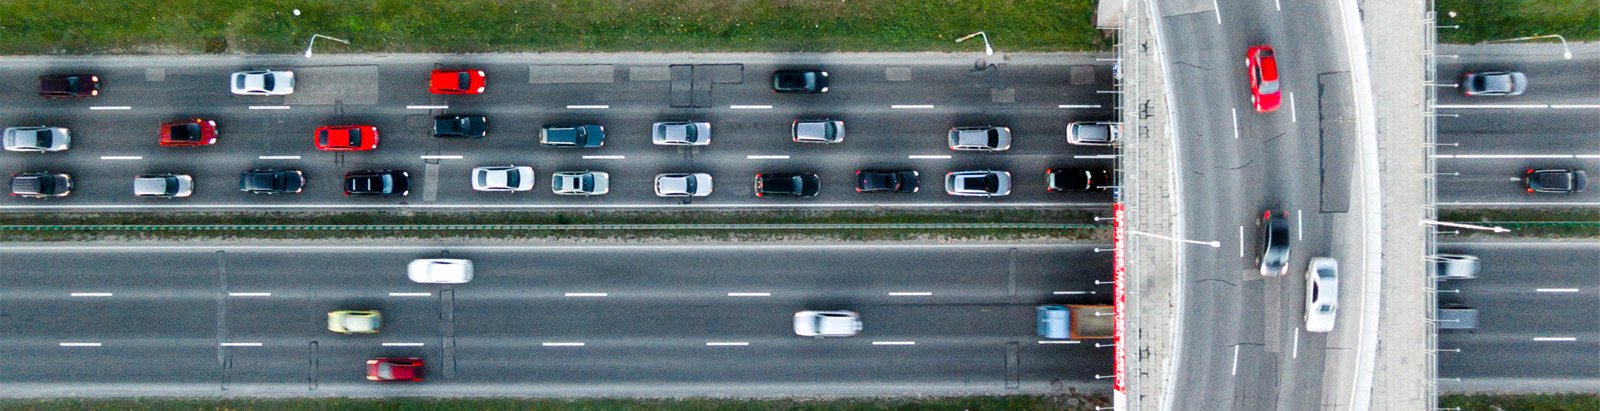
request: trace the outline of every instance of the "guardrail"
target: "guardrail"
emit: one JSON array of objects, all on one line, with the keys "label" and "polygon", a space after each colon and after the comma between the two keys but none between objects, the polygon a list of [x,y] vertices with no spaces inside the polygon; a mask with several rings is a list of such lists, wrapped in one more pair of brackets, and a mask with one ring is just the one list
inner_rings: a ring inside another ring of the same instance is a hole
[{"label": "guardrail", "polygon": [[[1424,103],[1425,169],[1423,180],[1425,197],[1424,212],[1427,220],[1438,221],[1436,176],[1437,120],[1435,108],[1437,101],[1437,20],[1435,0],[1428,0],[1423,20],[1424,28]],[[1426,311],[1424,319],[1427,323],[1424,361],[1427,372],[1427,394],[1424,400],[1427,410],[1438,409],[1438,331],[1436,326],[1438,297],[1437,288],[1437,266],[1428,258],[1435,253],[1438,242],[1439,226],[1430,225],[1424,238],[1425,244],[1423,248],[1427,283],[1424,288],[1426,292]]]},{"label": "guardrail", "polygon": [[352,231],[461,231],[484,230],[520,231],[537,230],[787,230],[830,230],[863,229],[867,230],[904,229],[1106,229],[1107,225],[1076,223],[891,223],[835,224],[822,223],[818,224],[414,224],[365,224],[353,225],[331,224],[281,225],[217,224],[155,224],[133,225],[0,225],[0,231],[42,232],[49,231]]}]

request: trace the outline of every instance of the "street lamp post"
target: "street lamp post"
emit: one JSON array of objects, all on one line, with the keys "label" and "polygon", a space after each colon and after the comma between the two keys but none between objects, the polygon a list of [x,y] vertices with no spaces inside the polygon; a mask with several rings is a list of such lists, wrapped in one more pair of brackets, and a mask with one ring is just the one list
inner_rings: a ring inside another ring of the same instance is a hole
[{"label": "street lamp post", "polygon": [[1462,228],[1468,229],[1488,231],[1499,233],[1509,232],[1511,230],[1501,227],[1495,226],[1495,227],[1467,224],[1447,222],[1443,222],[1435,220],[1421,219],[1421,225],[1427,225]]},{"label": "street lamp post", "polygon": [[990,44],[986,34],[984,31],[979,31],[957,39],[956,38],[955,42],[959,43],[969,39],[976,36],[981,36],[984,42],[985,50],[986,55],[991,56],[994,54],[993,50]]},{"label": "street lamp post", "polygon": [[305,58],[310,58],[313,53],[312,49],[317,38],[324,38],[333,41],[339,42],[347,45],[351,43],[346,40],[323,35],[319,34],[313,34],[313,35],[304,54]]},{"label": "street lamp post", "polygon": [[1156,238],[1170,241],[1210,246],[1214,248],[1220,248],[1220,241],[1211,241],[1209,242],[1174,238],[1166,236],[1150,233],[1134,230],[1127,230],[1127,233],[1133,235],[1138,235]]},{"label": "street lamp post", "polygon": [[1540,35],[1507,39],[1500,40],[1486,41],[1485,44],[1499,43],[1503,43],[1541,39],[1550,38],[1554,38],[1559,40],[1563,49],[1563,57],[1566,59],[1571,59],[1573,55],[1567,42],[1564,37],[1558,34],[1553,34],[1549,35]]}]

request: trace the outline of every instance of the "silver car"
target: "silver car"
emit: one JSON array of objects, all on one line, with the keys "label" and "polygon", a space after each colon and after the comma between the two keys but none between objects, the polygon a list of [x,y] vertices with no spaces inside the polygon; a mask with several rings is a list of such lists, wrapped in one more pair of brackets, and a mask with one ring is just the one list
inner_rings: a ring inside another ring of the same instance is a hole
[{"label": "silver car", "polygon": [[191,176],[183,174],[150,174],[137,176],[134,181],[134,194],[139,197],[151,197],[174,198],[189,197],[193,192],[193,180]]},{"label": "silver car", "polygon": [[71,136],[67,128],[59,127],[52,127],[38,126],[36,127],[12,127],[4,129],[4,149],[8,151],[21,152],[55,152],[67,150],[70,146]]},{"label": "silver car", "polygon": [[845,136],[844,122],[840,120],[818,119],[810,119],[808,120],[795,120],[792,125],[792,137],[794,142],[813,143],[841,143]]},{"label": "silver car", "polygon": [[292,71],[253,70],[233,73],[230,78],[230,87],[233,94],[238,95],[261,95],[265,96],[278,95],[288,95],[293,93],[294,89],[295,77]]},{"label": "silver car", "polygon": [[1495,71],[1491,72],[1467,73],[1463,75],[1461,87],[1464,95],[1469,96],[1517,96],[1524,93],[1528,85],[1526,76],[1520,72]]},{"label": "silver car", "polygon": [[1010,148],[1012,136],[1009,127],[989,126],[981,127],[962,127],[949,129],[948,138],[949,149],[963,151],[1004,151]]},{"label": "silver car", "polygon": [[535,174],[532,168],[528,166],[507,165],[509,166],[489,166],[477,167],[472,170],[472,179],[473,189],[477,191],[500,192],[529,191],[534,187]]},{"label": "silver car", "polygon": [[552,174],[552,190],[559,195],[602,195],[609,192],[609,174],[605,172],[589,171],[565,171]]},{"label": "silver car", "polygon": [[655,122],[652,127],[652,142],[657,145],[677,145],[700,146],[708,145],[711,141],[711,126],[709,122]]},{"label": "silver car", "polygon": [[1069,122],[1068,127],[1068,143],[1075,145],[1098,146],[1108,146],[1117,142],[1120,137],[1120,124],[1112,122]]},{"label": "silver car", "polygon": [[797,312],[793,318],[793,327],[796,334],[800,336],[815,337],[846,337],[855,335],[864,328],[858,313],[851,311],[812,311],[808,310]]},{"label": "silver car", "polygon": [[701,197],[708,196],[712,190],[712,176],[706,173],[670,173],[657,175],[655,179],[655,192],[658,197]]},{"label": "silver car", "polygon": [[1474,279],[1480,268],[1480,261],[1478,257],[1472,255],[1450,254],[1439,254],[1434,256],[1436,267],[1438,280]]},{"label": "silver car", "polygon": [[945,183],[948,195],[958,196],[996,197],[1009,195],[1011,189],[1011,175],[1006,171],[984,170],[976,171],[960,171],[947,173]]}]

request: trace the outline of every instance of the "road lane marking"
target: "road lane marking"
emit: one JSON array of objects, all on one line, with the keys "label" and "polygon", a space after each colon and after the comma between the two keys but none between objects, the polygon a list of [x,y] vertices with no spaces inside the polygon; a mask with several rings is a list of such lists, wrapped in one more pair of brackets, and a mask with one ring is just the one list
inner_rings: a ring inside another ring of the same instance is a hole
[{"label": "road lane marking", "polygon": [[1535,337],[1533,341],[1542,342],[1571,342],[1576,341],[1576,337]]},{"label": "road lane marking", "polygon": [[891,105],[891,108],[896,109],[931,109],[935,107],[934,105]]},{"label": "road lane marking", "polygon": [[750,342],[719,342],[713,341],[711,342],[706,342],[705,345],[710,346],[748,346]]},{"label": "road lane marking", "polygon": [[1444,104],[1434,106],[1435,108],[1458,109],[1526,109],[1551,108],[1551,104],[1485,104],[1457,105]]},{"label": "road lane marking", "polygon": [[1297,327],[1295,327],[1293,342],[1292,358],[1298,358],[1298,353],[1300,334],[1300,329]]},{"label": "road lane marking", "polygon": [[142,160],[143,156],[101,156],[100,159],[103,160]]},{"label": "road lane marking", "polygon": [[75,293],[70,293],[70,297],[112,297],[114,293],[104,292],[79,292]]},{"label": "road lane marking", "polygon": [[449,106],[445,105],[407,105],[406,108],[407,109],[436,110],[434,109],[441,110],[448,109]]},{"label": "road lane marking", "polygon": [[771,109],[774,107],[771,105],[730,105],[729,108],[732,109]]},{"label": "road lane marking", "polygon": [[1216,13],[1216,20],[1218,25],[1222,24],[1220,13],[1220,8],[1218,4],[1217,0],[1212,0],[1215,13]]},{"label": "road lane marking", "polygon": [[1072,340],[1039,340],[1037,344],[1080,344],[1080,341]]},{"label": "road lane marking", "polygon": [[770,297],[772,293],[768,292],[729,292],[726,296],[735,297]]},{"label": "road lane marking", "polygon": [[1586,157],[1580,157],[1580,155],[1560,154],[1458,154],[1454,155],[1446,154],[1432,156],[1437,159],[1441,158],[1456,159],[1558,159],[1589,158],[1594,155],[1582,155]]},{"label": "road lane marking", "polygon": [[392,292],[387,294],[392,297],[425,297],[432,296],[432,294],[428,292],[421,293],[407,292]]},{"label": "road lane marking", "polygon": [[1240,137],[1238,120],[1237,111],[1237,107],[1232,108],[1232,112],[1233,132],[1235,139],[1239,139]]},{"label": "road lane marking", "polygon": [[293,155],[286,155],[284,156],[258,156],[258,160],[298,160],[302,158],[301,156]]},{"label": "road lane marking", "polygon": [[873,341],[871,345],[915,345],[915,341]]},{"label": "road lane marking", "polygon": [[1239,353],[1240,351],[1240,345],[1235,345],[1233,357],[1232,368],[1231,375],[1236,376],[1237,374]]},{"label": "road lane marking", "polygon": [[1550,104],[1549,107],[1553,109],[1587,109],[1600,108],[1600,104]]},{"label": "road lane marking", "polygon": [[263,346],[263,343],[257,342],[224,342],[219,345],[225,347],[259,347]]},{"label": "road lane marking", "polygon": [[1117,155],[1111,154],[1106,155],[1074,155],[1073,157],[1076,159],[1115,159]]},{"label": "road lane marking", "polygon": [[566,108],[571,109],[609,109],[609,105],[567,105]]},{"label": "road lane marking", "polygon": [[91,106],[90,109],[93,110],[131,110],[132,106]]},{"label": "road lane marking", "polygon": [[584,159],[624,159],[627,158],[623,155],[585,155],[581,157]]},{"label": "road lane marking", "polygon": [[1560,293],[1575,293],[1581,290],[1577,288],[1538,288],[1535,292]]},{"label": "road lane marking", "polygon": [[248,106],[249,109],[254,110],[287,110],[291,108],[290,106],[283,105],[285,106]]},{"label": "road lane marking", "polygon": [[950,155],[909,155],[908,158],[913,159],[949,159],[953,157]]},{"label": "road lane marking", "polygon": [[608,293],[593,293],[571,292],[563,294],[567,297],[604,297],[608,296]]},{"label": "road lane marking", "polygon": [[1274,0],[1276,9],[1277,11],[1281,11],[1281,0]]},{"label": "road lane marking", "polygon": [[1238,231],[1239,245],[1239,257],[1244,257],[1244,247],[1245,249],[1244,240],[1244,228],[1241,224]]},{"label": "road lane marking", "polygon": [[1056,107],[1065,109],[1072,108],[1101,108],[1102,106],[1097,104],[1091,105],[1071,105],[1061,104]]},{"label": "road lane marking", "polygon": [[388,347],[421,347],[425,345],[425,343],[417,342],[386,342],[381,344],[381,346]]},{"label": "road lane marking", "polygon": [[1303,241],[1303,209],[1296,209],[1297,225],[1297,241]]},{"label": "road lane marking", "polygon": [[582,342],[545,342],[540,345],[547,347],[581,347],[586,344]]},{"label": "road lane marking", "polygon": [[1051,293],[1054,295],[1079,295],[1088,294],[1091,292],[1085,291],[1055,291]]},{"label": "road lane marking", "polygon": [[239,297],[269,297],[273,294],[269,292],[230,292],[228,296]]},{"label": "road lane marking", "polygon": [[747,155],[746,158],[749,159],[788,159],[791,157],[787,155]]},{"label": "road lane marking", "polygon": [[890,296],[931,296],[933,292],[891,292],[887,294]]},{"label": "road lane marking", "polygon": [[1297,122],[1297,111],[1295,106],[1295,102],[1294,93],[1290,91],[1289,96],[1290,101],[1291,121],[1293,122]]},{"label": "road lane marking", "polygon": [[424,160],[435,159],[462,159],[465,157],[461,155],[421,155],[420,158]]},{"label": "road lane marking", "polygon": [[62,342],[58,344],[61,347],[100,347],[104,344],[96,342]]}]

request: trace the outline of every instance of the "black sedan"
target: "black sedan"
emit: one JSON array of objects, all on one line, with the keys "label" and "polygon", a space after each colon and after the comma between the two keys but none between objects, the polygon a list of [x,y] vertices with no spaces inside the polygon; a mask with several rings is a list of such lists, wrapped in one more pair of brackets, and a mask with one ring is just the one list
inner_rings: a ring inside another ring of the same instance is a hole
[{"label": "black sedan", "polygon": [[299,170],[257,169],[243,172],[240,177],[240,189],[245,192],[261,194],[300,193],[303,189],[305,179],[303,173]]},{"label": "black sedan", "polygon": [[1268,277],[1276,277],[1286,274],[1290,255],[1290,231],[1287,212],[1274,212],[1267,210],[1258,222],[1263,227],[1263,235],[1259,271],[1261,275]]},{"label": "black sedan", "polygon": [[409,173],[404,171],[388,170],[362,170],[345,174],[345,195],[350,196],[406,196],[409,191]]},{"label": "black sedan", "polygon": [[755,192],[758,197],[775,196],[800,197],[815,197],[820,190],[820,180],[816,174],[808,173],[766,173],[756,175],[754,183]]},{"label": "black sedan", "polygon": [[780,93],[826,93],[829,89],[829,72],[820,70],[780,70],[773,73],[773,91]]},{"label": "black sedan", "polygon": [[487,120],[485,116],[458,115],[435,117],[432,136],[443,138],[481,138],[486,136],[486,128]]},{"label": "black sedan", "polygon": [[1523,181],[1526,191],[1530,194],[1538,193],[1569,194],[1585,191],[1587,183],[1586,172],[1580,169],[1530,169],[1524,171]]},{"label": "black sedan", "polygon": [[858,183],[856,191],[864,193],[883,192],[908,193],[916,193],[920,187],[920,174],[914,170],[859,170],[856,174]]},{"label": "black sedan", "polygon": [[72,98],[93,97],[98,95],[99,81],[98,76],[90,74],[72,74],[70,75],[49,75],[40,77],[40,96],[48,98]]},{"label": "black sedan", "polygon": [[1048,169],[1046,177],[1047,189],[1052,192],[1098,192],[1105,191],[1110,185],[1110,170],[1094,168],[1065,168],[1061,169]]}]

